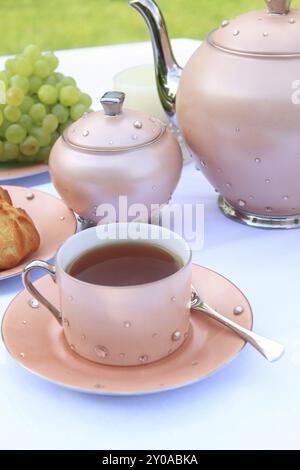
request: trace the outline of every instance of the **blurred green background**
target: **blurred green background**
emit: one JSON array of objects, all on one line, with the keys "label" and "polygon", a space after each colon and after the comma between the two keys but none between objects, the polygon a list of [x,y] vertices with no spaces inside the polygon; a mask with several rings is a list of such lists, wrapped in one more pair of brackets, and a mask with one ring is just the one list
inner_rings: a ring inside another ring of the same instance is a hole
[{"label": "blurred green background", "polygon": [[[0,0],[0,29],[1,33],[0,48],[0,54],[13,54],[18,52],[28,43],[38,44],[43,50],[56,49],[61,49],[148,40],[148,36],[145,26],[138,13],[129,7],[126,0]],[[265,8],[264,0],[158,0],[167,21],[171,37],[189,37],[199,39],[205,37],[208,31],[217,26],[222,20],[252,9]],[[294,0],[293,5],[299,8],[300,0]]]}]

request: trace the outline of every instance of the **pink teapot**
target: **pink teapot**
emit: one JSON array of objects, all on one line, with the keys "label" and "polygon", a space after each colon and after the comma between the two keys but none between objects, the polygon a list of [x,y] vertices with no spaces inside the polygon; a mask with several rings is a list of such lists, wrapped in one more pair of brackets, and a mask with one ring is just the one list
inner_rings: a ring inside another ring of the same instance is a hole
[{"label": "pink teapot", "polygon": [[290,10],[291,0],[266,0],[267,9],[247,13],[230,20],[224,20],[218,28],[212,31],[190,59],[183,71],[179,66],[173,56],[164,20],[156,3],[152,0],[130,0],[130,5],[141,13],[145,19],[151,34],[154,53],[158,91],[163,106],[172,121],[177,121],[200,169],[220,194],[219,207],[226,216],[252,226],[268,228],[300,228],[300,21],[300,10]]}]

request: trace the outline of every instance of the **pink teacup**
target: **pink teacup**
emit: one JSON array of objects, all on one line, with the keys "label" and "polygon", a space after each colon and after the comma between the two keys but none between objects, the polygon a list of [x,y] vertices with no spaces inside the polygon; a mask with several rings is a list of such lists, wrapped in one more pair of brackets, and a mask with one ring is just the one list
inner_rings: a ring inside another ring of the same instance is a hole
[{"label": "pink teacup", "polygon": [[[168,229],[153,225],[137,223],[120,223],[94,227],[78,233],[69,238],[57,251],[55,266],[37,259],[26,266],[23,273],[24,284],[28,291],[52,313],[63,329],[67,343],[76,353],[89,360],[103,364],[122,366],[131,366],[154,362],[168,356],[182,345],[189,332],[190,320],[191,279],[192,272],[191,250],[183,238]],[[151,283],[123,287],[95,285],[78,280],[67,273],[67,269],[71,262],[87,251],[105,244],[124,243],[124,240],[140,241],[167,249],[182,260],[182,267],[172,275]],[[35,269],[45,269],[58,286],[60,301],[59,310],[38,292],[30,280],[29,273]]]}]

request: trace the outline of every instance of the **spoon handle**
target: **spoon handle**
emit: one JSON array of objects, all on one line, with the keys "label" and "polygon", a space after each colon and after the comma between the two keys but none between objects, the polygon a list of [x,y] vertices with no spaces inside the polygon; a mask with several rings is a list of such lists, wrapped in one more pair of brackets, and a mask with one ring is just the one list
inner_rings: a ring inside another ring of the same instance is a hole
[{"label": "spoon handle", "polygon": [[284,347],[280,344],[260,335],[257,334],[252,331],[247,329],[226,317],[222,315],[203,302],[200,302],[192,307],[192,309],[200,311],[204,313],[211,318],[216,320],[225,326],[229,328],[239,335],[243,339],[248,342],[264,356],[268,361],[273,362],[279,359],[283,355],[284,351]]}]

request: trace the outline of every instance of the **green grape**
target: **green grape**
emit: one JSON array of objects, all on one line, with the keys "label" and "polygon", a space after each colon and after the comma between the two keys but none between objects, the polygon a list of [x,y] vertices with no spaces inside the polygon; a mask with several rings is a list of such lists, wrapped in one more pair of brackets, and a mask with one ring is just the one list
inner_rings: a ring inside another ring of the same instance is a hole
[{"label": "green grape", "polygon": [[21,75],[15,75],[10,78],[10,84],[12,87],[16,87],[22,90],[24,93],[25,94],[28,92],[29,88],[29,80],[25,77]]},{"label": "green grape", "polygon": [[47,62],[52,70],[55,70],[59,63],[59,61],[55,54],[52,52],[48,52],[43,55],[43,59]]},{"label": "green grape", "polygon": [[46,114],[46,110],[44,105],[40,103],[36,103],[30,108],[29,113],[30,117],[32,118],[35,123],[41,123]]},{"label": "green grape", "polygon": [[4,117],[2,112],[0,109],[0,126],[1,126],[4,120]]},{"label": "green grape", "polygon": [[4,145],[4,154],[7,162],[9,160],[16,160],[19,154],[19,146],[15,144],[9,142],[5,142]]},{"label": "green grape", "polygon": [[34,74],[41,78],[46,78],[50,75],[51,71],[51,69],[49,65],[46,60],[42,59],[41,59],[34,63]]},{"label": "green grape", "polygon": [[15,74],[16,74],[16,59],[9,58],[11,59],[7,59],[5,63],[5,68],[6,70],[10,75],[11,76]]},{"label": "green grape", "polygon": [[57,116],[56,116],[53,114],[47,114],[43,120],[42,128],[46,133],[51,134],[56,130],[59,124]]},{"label": "green grape", "polygon": [[46,79],[45,84],[52,85],[52,86],[56,86],[57,82],[57,79],[56,78],[53,74],[51,75]]},{"label": "green grape", "polygon": [[39,47],[35,45],[29,44],[31,45],[26,46],[23,52],[23,55],[28,57],[33,61],[34,61],[38,60],[41,56],[41,51]]},{"label": "green grape", "polygon": [[52,146],[50,145],[41,148],[37,157],[37,160],[42,162],[46,162],[48,161]]},{"label": "green grape", "polygon": [[0,137],[4,139],[5,138],[5,134],[7,129],[11,124],[8,120],[4,119],[2,125],[0,127]]},{"label": "green grape", "polygon": [[25,56],[17,58],[16,60],[16,64],[15,68],[16,74],[23,75],[21,76],[29,77],[33,72],[33,66],[29,58]]},{"label": "green grape", "polygon": [[52,137],[41,128],[39,127],[35,127],[31,129],[30,134],[36,138],[38,142],[41,147],[47,146],[49,145]]},{"label": "green grape", "polygon": [[84,113],[86,110],[86,108],[84,104],[78,103],[77,104],[71,107],[70,115],[72,120],[76,121],[80,118],[81,118]]},{"label": "green grape", "polygon": [[79,99],[80,95],[80,93],[79,89],[73,86],[69,85],[68,86],[64,86],[60,91],[59,97],[61,104],[65,105],[66,106],[71,106],[77,103]]},{"label": "green grape", "polygon": [[67,86],[77,87],[76,86],[76,81],[72,77],[66,76],[65,77],[63,76],[62,78],[57,85],[57,86],[59,90],[64,87]]},{"label": "green grape", "polygon": [[90,108],[91,104],[92,106],[92,101],[91,97],[87,94],[86,93],[82,93],[80,94],[79,103],[85,105],[86,109]]},{"label": "green grape", "polygon": [[33,156],[37,154],[40,148],[40,146],[38,140],[33,136],[28,136],[22,143],[20,146],[20,149],[23,155],[28,156]]},{"label": "green grape", "polygon": [[25,113],[29,112],[30,108],[33,106],[34,102],[33,98],[27,95],[26,95],[21,105],[20,106],[21,111]]},{"label": "green grape", "polygon": [[28,130],[29,132],[33,125],[33,121],[31,117],[27,114],[22,114],[18,122],[27,132]]},{"label": "green grape", "polygon": [[57,83],[61,81],[64,77],[64,75],[62,73],[58,72],[54,72],[53,75],[55,78]]},{"label": "green grape", "polygon": [[62,124],[60,124],[59,129],[59,133],[62,134],[63,134],[63,133],[67,127],[69,127],[73,122],[72,120],[68,120],[68,121]]},{"label": "green grape", "polygon": [[8,142],[15,144],[19,144],[25,139],[26,135],[26,131],[21,125],[17,124],[12,124],[7,128],[5,136]]},{"label": "green grape", "polygon": [[6,72],[5,71],[1,71],[0,74],[0,80],[4,82],[7,88],[9,82],[9,78]]},{"label": "green grape", "polygon": [[32,75],[29,80],[29,89],[30,93],[37,93],[39,89],[42,85],[43,84],[43,80],[39,77],[35,75]]},{"label": "green grape", "polygon": [[21,116],[21,112],[19,108],[15,106],[11,105],[7,105],[4,109],[4,115],[7,120],[8,121],[13,123],[18,121],[19,120]]},{"label": "green grape", "polygon": [[38,92],[38,96],[41,102],[47,104],[52,104],[56,103],[58,96],[58,92],[55,86],[44,84],[46,85],[42,85]]},{"label": "green grape", "polygon": [[25,97],[23,90],[20,88],[15,87],[11,87],[7,90],[6,94],[6,98],[7,104],[14,106],[20,106],[22,103],[24,99],[24,95]]},{"label": "green grape", "polygon": [[60,136],[59,132],[57,131],[53,132],[51,135],[51,139],[50,143],[51,147],[53,146],[56,141]]},{"label": "green grape", "polygon": [[52,109],[52,114],[53,114],[58,118],[58,122],[61,124],[65,123],[68,119],[69,117],[69,113],[68,109],[64,106],[60,104],[56,104]]}]

